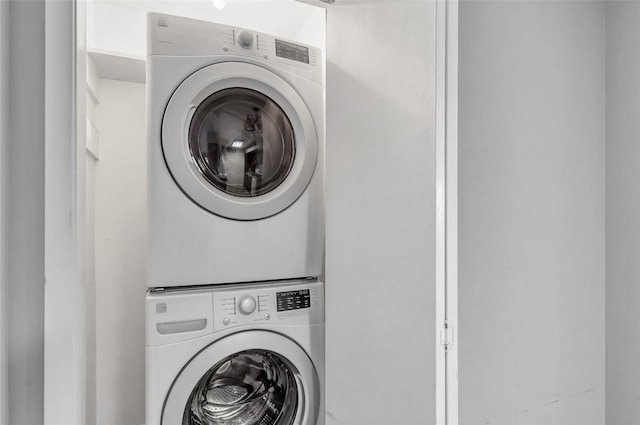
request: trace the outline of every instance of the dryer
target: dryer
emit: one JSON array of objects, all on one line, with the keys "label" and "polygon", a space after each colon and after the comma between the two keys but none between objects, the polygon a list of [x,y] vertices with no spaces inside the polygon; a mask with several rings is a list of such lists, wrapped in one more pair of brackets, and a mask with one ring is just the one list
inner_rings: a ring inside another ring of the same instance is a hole
[{"label": "dryer", "polygon": [[148,126],[148,287],[165,287],[273,280],[319,276],[322,267],[324,236],[324,96],[322,51],[317,48],[240,28],[153,13],[148,16],[147,96]]},{"label": "dryer", "polygon": [[324,299],[322,283],[315,281],[298,281],[264,285],[213,286],[206,289],[149,292],[146,301],[146,425],[197,425],[220,424],[265,425],[324,425]]}]

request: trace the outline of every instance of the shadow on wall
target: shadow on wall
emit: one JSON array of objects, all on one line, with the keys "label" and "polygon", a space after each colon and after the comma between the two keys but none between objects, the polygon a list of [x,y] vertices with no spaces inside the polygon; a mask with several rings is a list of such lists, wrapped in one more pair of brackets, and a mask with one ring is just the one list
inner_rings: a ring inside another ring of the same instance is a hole
[{"label": "shadow on wall", "polygon": [[100,135],[100,157],[96,167],[95,186],[96,325],[96,424],[138,425],[144,422],[144,346],[144,314],[146,247],[146,142],[145,84],[102,79],[100,83],[100,103],[96,110],[96,122]]}]

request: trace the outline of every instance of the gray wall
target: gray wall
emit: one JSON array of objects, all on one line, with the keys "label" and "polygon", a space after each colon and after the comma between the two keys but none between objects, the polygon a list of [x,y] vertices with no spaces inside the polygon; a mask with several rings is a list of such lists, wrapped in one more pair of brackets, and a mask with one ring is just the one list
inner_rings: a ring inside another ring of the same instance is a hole
[{"label": "gray wall", "polygon": [[8,147],[9,105],[9,64],[8,60],[9,52],[9,2],[0,2],[0,425],[8,425],[8,349],[7,345],[8,339],[7,289],[8,283],[7,275],[8,259],[7,235],[8,227],[7,219],[8,213],[8,195],[7,190],[8,164],[7,151]]},{"label": "gray wall", "polygon": [[435,420],[435,138],[434,114],[435,100],[435,1],[359,1],[334,4],[327,12],[327,109],[326,294],[326,393],[327,424],[360,425],[384,425],[433,424]]},{"label": "gray wall", "polygon": [[460,424],[489,424],[602,425],[605,420],[605,70],[604,2],[590,1],[553,2],[467,1],[460,2],[459,159],[459,345]]},{"label": "gray wall", "polygon": [[30,425],[43,423],[44,321],[44,68],[44,3],[39,1],[10,1],[2,13],[8,12],[8,32],[3,22],[2,31],[9,36],[8,51],[8,100],[10,107],[8,113],[8,137],[2,139],[7,159],[2,171],[7,179],[5,187],[7,207],[2,212],[7,214],[3,235],[6,239],[7,249],[3,263],[7,266],[6,275],[2,275],[5,288],[7,313],[2,318],[7,320],[8,388],[8,412],[2,412],[10,425]]},{"label": "gray wall", "polygon": [[606,1],[607,21],[607,182],[607,414],[607,425],[640,424],[640,1]]}]

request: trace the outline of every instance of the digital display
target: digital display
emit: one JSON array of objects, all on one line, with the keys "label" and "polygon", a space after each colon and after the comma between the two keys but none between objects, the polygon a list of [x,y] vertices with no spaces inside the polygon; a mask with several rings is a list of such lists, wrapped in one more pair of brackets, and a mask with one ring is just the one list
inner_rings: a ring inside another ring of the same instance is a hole
[{"label": "digital display", "polygon": [[283,41],[275,39],[276,49],[276,56],[300,62],[304,63],[309,64],[309,49],[306,47]]},{"label": "digital display", "polygon": [[304,290],[281,292],[276,293],[277,309],[278,312],[295,310],[309,308],[311,307],[311,298],[309,288]]}]

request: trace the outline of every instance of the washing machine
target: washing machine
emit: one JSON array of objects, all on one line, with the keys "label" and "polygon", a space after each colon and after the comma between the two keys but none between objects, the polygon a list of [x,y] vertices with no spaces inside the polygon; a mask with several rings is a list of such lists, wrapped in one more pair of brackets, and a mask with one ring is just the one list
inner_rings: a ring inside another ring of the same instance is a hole
[{"label": "washing machine", "polygon": [[262,285],[213,286],[199,289],[148,292],[146,302],[146,425],[324,425],[324,302],[323,283],[316,281],[304,280]]},{"label": "washing machine", "polygon": [[319,276],[322,268],[324,236],[324,113],[323,57],[320,49],[245,29],[189,19],[151,13],[148,17],[147,93],[148,149],[147,177],[148,199],[148,286],[153,288],[194,285],[276,280]]}]

